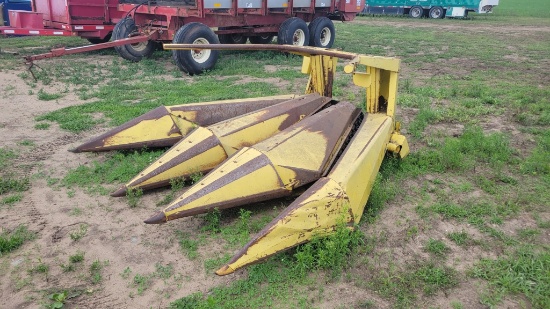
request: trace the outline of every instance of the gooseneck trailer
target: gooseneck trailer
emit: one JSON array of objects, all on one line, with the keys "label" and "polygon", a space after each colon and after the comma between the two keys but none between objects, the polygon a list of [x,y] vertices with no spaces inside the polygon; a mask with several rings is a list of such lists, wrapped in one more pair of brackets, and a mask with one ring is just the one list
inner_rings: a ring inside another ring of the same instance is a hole
[{"label": "gooseneck trailer", "polygon": [[362,11],[363,14],[390,15],[408,15],[413,18],[418,18],[427,17],[435,19],[450,17],[467,17],[469,12],[479,13],[483,14],[492,12],[493,8],[499,4],[499,0],[367,0],[364,8]]}]

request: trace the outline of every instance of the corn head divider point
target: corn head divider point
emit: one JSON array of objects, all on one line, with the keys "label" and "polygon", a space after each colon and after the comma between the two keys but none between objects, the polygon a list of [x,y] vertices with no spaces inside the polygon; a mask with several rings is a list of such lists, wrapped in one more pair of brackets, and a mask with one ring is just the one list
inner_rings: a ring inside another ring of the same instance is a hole
[{"label": "corn head divider point", "polygon": [[[195,171],[211,171],[200,181],[191,187],[171,204],[144,222],[150,224],[156,224],[179,218],[207,212],[216,208],[223,209],[291,194],[294,188],[313,183],[306,191],[263,229],[225,265],[217,271],[217,275],[224,275],[320,236],[331,234],[343,219],[350,228],[359,222],[384,156],[388,152],[402,159],[410,152],[406,138],[399,133],[400,125],[394,118],[396,101],[399,60],[394,58],[371,56],[318,48],[282,45],[238,44],[164,44],[164,49],[191,50],[209,49],[228,50],[275,50],[297,54],[303,56],[302,72],[310,76],[303,96],[287,96],[201,103],[158,108],[106,133],[73,151],[94,151],[149,146],[175,146],[114,194],[123,195],[128,189],[139,188],[145,189],[166,185],[170,179],[189,175]],[[351,75],[354,84],[366,90],[365,114],[349,102],[338,102],[332,99],[332,86],[336,72],[338,57],[349,61],[344,67],[344,73]],[[196,120],[209,113],[195,107],[200,105],[216,106],[216,110],[229,117],[200,122]],[[185,107],[196,108],[187,114],[177,110]],[[236,106],[246,106],[236,111]]]}]

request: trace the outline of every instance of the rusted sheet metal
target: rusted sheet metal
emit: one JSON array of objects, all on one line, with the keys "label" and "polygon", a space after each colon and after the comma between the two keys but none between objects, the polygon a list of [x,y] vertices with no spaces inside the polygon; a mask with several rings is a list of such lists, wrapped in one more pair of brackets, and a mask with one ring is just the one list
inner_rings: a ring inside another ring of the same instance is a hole
[{"label": "rusted sheet metal", "polygon": [[393,130],[393,118],[382,114],[368,114],[355,136],[328,176],[320,179],[314,184],[261,231],[224,266],[217,271],[217,275],[225,275],[247,265],[257,262],[275,254],[308,241],[313,237],[326,235],[333,232],[339,223],[345,223],[350,227],[359,222],[372,187],[382,161]]},{"label": "rusted sheet metal", "polygon": [[207,212],[216,208],[222,209],[283,196],[290,194],[293,189],[319,179],[325,174],[357,117],[361,111],[349,103],[339,103],[311,116],[266,140],[250,147],[246,147],[236,153],[197,183],[161,212],[148,219],[145,223],[153,224],[160,223],[179,218]]},{"label": "rusted sheet metal", "polygon": [[100,151],[141,148],[166,147],[171,146],[198,126],[206,126],[276,104],[295,97],[294,95],[285,95],[269,97],[219,101],[178,105],[165,107],[161,106],[147,113],[105,133],[71,150],[75,152]]},{"label": "rusted sheet metal", "polygon": [[244,147],[250,146],[262,141],[287,128],[308,116],[316,112],[329,103],[331,99],[314,94],[310,94],[290,100],[212,125],[206,128],[198,128],[176,144],[166,153],[122,187],[111,195],[116,196],[123,196],[128,189],[149,189],[168,185],[171,179],[188,176],[198,172],[208,172],[222,162],[229,156]]}]

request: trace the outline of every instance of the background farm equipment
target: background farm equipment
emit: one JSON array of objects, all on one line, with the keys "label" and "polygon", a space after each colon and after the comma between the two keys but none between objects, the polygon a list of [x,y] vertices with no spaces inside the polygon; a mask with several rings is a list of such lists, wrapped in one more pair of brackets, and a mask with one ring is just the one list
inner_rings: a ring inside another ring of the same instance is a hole
[{"label": "background farm equipment", "polygon": [[[98,45],[67,49],[61,48],[45,54],[26,57],[27,62],[47,58],[113,47],[122,58],[136,62],[152,55],[159,45],[156,43],[211,44],[243,44],[249,40],[252,44],[270,44],[277,35],[277,44],[331,48],[335,39],[335,28],[332,20],[350,21],[364,8],[364,0],[351,1],[335,0],[302,0],[298,1],[276,0],[231,0],[161,1],[144,3],[133,1],[99,0],[71,0],[64,2],[57,0],[33,2],[34,12],[11,11],[18,23],[9,27],[0,27],[0,34],[37,35],[79,35]],[[199,74],[214,67],[218,57],[218,50],[194,49],[186,51],[173,50],[173,57],[177,66],[190,75]]]},{"label": "background farm equipment", "polygon": [[123,12],[117,10],[118,0],[54,0],[38,1],[34,0],[32,2],[32,11],[28,11],[14,10],[9,12],[11,23],[5,27],[0,27],[0,34],[9,35],[56,36],[80,36],[87,39],[94,44],[110,41],[112,31],[116,22],[122,18]]},{"label": "background farm equipment", "polygon": [[[298,97],[214,124],[206,128],[200,127],[190,132],[160,158],[113,195],[118,196],[129,190],[161,186],[171,179],[189,176],[191,170],[213,170],[164,209],[145,221],[150,225],[220,209],[244,205],[290,194],[294,188],[315,183],[258,234],[223,267],[216,272],[220,275],[229,274],[240,268],[310,240],[333,232],[341,219],[350,229],[359,221],[384,156],[387,151],[403,159],[409,151],[405,137],[399,133],[399,124],[394,119],[396,99],[399,59],[369,56],[309,47],[254,45],[258,49],[278,49],[304,55],[302,72],[310,75],[305,96]],[[168,139],[173,131],[168,125],[155,126],[156,121],[170,123],[177,128],[179,119],[172,114],[161,107],[104,134],[76,149],[91,151],[111,149],[108,141],[124,135],[128,140],[140,140],[139,145],[146,142],[143,131],[156,131],[150,140],[154,144],[164,134]],[[343,71],[351,75],[355,85],[366,88],[366,102],[361,103],[366,113],[351,104],[330,99],[338,58],[350,60]],[[224,49],[247,48],[251,45],[226,45],[166,44],[164,48],[179,50],[215,48]],[[235,101],[217,104],[218,111],[231,111]],[[273,98],[257,98],[248,101],[267,102]],[[179,139],[188,131],[177,129]],[[121,148],[127,148],[133,144],[123,142]]]},{"label": "background farm equipment", "polygon": [[31,11],[31,0],[0,0],[0,28],[3,26],[8,26],[10,23],[10,16],[9,10],[17,11]]}]

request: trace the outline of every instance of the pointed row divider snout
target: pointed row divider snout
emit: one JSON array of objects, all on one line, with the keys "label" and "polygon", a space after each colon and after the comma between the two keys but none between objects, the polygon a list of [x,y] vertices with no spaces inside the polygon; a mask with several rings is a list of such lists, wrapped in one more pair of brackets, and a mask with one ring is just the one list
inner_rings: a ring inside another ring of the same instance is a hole
[{"label": "pointed row divider snout", "polygon": [[341,102],[311,116],[256,145],[244,148],[234,154],[223,163],[190,188],[165,209],[148,219],[145,223],[156,224],[179,218],[208,212],[216,208],[223,209],[289,195],[293,189],[312,182],[325,175],[336,156],[361,111],[348,102]]},{"label": "pointed row divider snout", "polygon": [[170,147],[198,126],[206,126],[276,104],[294,98],[296,95],[281,95],[277,96],[258,98],[229,100],[186,104],[170,106],[162,106],[155,109],[125,123],[101,135],[94,138],[70,151],[77,153],[129,149],[135,149],[161,147]]},{"label": "pointed row divider snout", "polygon": [[238,251],[230,261],[216,272],[219,275],[227,275],[242,267],[261,261],[269,257],[310,240],[314,237],[322,237],[334,232],[337,227],[341,224],[350,228],[359,223],[362,214],[384,156],[389,139],[393,130],[393,121],[391,117],[381,114],[368,114],[346,149],[329,174],[316,182],[256,235],[242,249]]},{"label": "pointed row divider snout", "polygon": [[211,125],[207,127],[199,127],[178,142],[158,159],[123,186],[112,194],[112,196],[123,196],[128,189],[140,189],[145,190],[169,185],[171,179],[186,177],[198,172],[204,173],[210,171],[234,153],[244,147],[256,144],[270,137],[320,110],[332,100],[317,94],[310,94],[298,97]]}]

